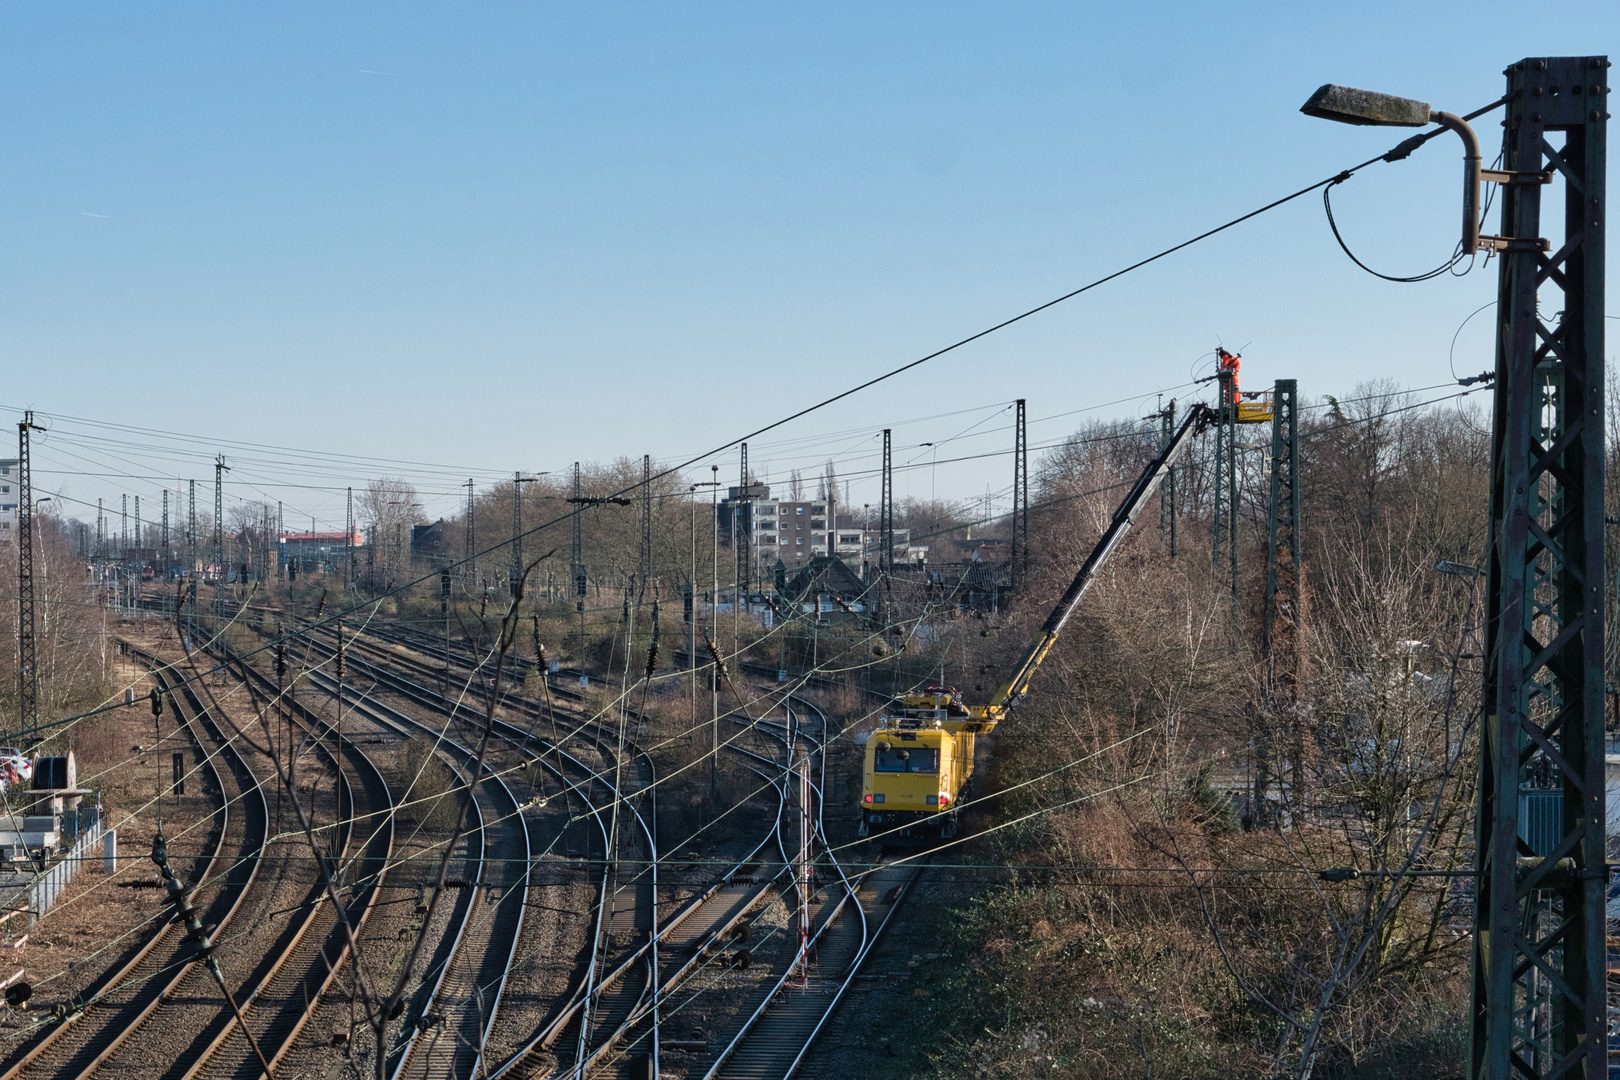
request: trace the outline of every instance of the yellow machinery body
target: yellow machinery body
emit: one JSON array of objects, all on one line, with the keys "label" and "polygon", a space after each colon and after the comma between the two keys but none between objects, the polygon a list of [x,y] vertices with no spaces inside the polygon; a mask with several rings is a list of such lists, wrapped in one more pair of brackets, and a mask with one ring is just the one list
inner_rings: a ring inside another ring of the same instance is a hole
[{"label": "yellow machinery body", "polygon": [[1240,424],[1249,424],[1270,423],[1273,418],[1273,395],[1268,392],[1242,396],[1247,399],[1236,401],[1236,422]]},{"label": "yellow machinery body", "polygon": [[976,734],[994,726],[984,724],[984,709],[970,710],[954,691],[932,687],[928,692],[899,697],[891,714],[885,717],[866,742],[862,796],[863,834],[873,827],[889,838],[911,835],[918,825],[950,837],[955,832],[956,810],[972,777]]}]

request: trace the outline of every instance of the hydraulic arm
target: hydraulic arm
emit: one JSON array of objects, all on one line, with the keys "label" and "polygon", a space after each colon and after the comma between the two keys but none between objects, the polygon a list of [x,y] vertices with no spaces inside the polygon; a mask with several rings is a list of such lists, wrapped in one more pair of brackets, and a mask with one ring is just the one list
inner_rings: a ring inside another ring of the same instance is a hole
[{"label": "hydraulic arm", "polygon": [[939,721],[942,728],[950,731],[989,732],[1028,689],[1033,674],[1051,650],[1066,623],[1104,565],[1115,552],[1189,440],[1215,421],[1216,413],[1208,406],[1201,403],[1193,405],[1176,431],[1165,442],[1118,507],[1111,522],[1027,648],[1008,680],[1001,686],[987,705],[967,707],[965,716],[953,709]]}]

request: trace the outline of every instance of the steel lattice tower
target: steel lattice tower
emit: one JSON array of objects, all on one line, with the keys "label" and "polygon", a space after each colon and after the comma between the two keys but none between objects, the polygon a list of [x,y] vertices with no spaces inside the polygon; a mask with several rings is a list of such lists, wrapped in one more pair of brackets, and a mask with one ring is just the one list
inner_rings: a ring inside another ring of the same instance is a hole
[{"label": "steel lattice tower", "polygon": [[169,561],[168,554],[170,546],[170,521],[169,492],[166,486],[163,492],[160,538],[161,551],[160,558],[166,565]]},{"label": "steel lattice tower", "polygon": [[98,498],[97,505],[97,531],[96,554],[98,558],[104,557],[106,542],[106,516],[102,498]]},{"label": "steel lattice tower", "polygon": [[196,480],[189,480],[188,524],[187,535],[188,559],[193,573],[197,572],[197,533],[196,510]]},{"label": "steel lattice tower", "polygon": [[474,482],[470,477],[464,485],[467,489],[467,502],[464,526],[464,557],[467,561],[465,573],[466,580],[476,587],[477,577]]},{"label": "steel lattice tower", "polygon": [[229,469],[222,454],[216,457],[215,470],[214,526],[213,561],[222,583],[229,578],[225,565],[223,520],[223,474]]},{"label": "steel lattice tower", "polygon": [[643,478],[641,500],[641,529],[638,571],[638,586],[637,603],[644,599],[652,571],[652,537],[651,528],[652,512],[650,455],[644,455],[643,464]]},{"label": "steel lattice tower", "polygon": [[886,577],[892,572],[894,557],[893,482],[892,473],[892,429],[884,429],[881,474],[879,541],[879,564],[881,573]]},{"label": "steel lattice tower", "polygon": [[351,586],[355,583],[355,557],[353,540],[355,531],[355,526],[353,504],[353,489],[349,486],[346,493],[346,519],[344,546],[345,550],[347,583]]},{"label": "steel lattice tower", "polygon": [[34,424],[31,409],[19,424],[18,519],[19,599],[19,661],[18,665],[20,730],[28,732],[38,725],[37,651],[35,638],[34,543],[33,516],[34,509],[31,481],[31,430],[45,430]]},{"label": "steel lattice tower", "polygon": [[1239,594],[1237,535],[1238,484],[1237,471],[1237,399],[1235,378],[1228,372],[1219,376],[1213,499],[1212,532],[1212,559],[1217,577],[1224,572],[1229,575],[1232,597],[1235,605]]},{"label": "steel lattice tower", "polygon": [[587,594],[588,578],[583,559],[583,534],[582,523],[584,506],[582,488],[582,477],[580,463],[576,461],[573,468],[573,498],[574,510],[572,522],[571,559],[574,589],[579,611],[583,613],[584,607],[584,600]]},{"label": "steel lattice tower", "polygon": [[[1166,471],[1160,490],[1160,526],[1161,536],[1168,545],[1170,557],[1174,558],[1178,553],[1178,520],[1176,490],[1176,468],[1172,465]],[[1161,421],[1161,445],[1170,438],[1175,429],[1176,400],[1172,398],[1169,404],[1158,414]]]},{"label": "steel lattice tower", "polygon": [[[1597,1079],[1605,1073],[1605,773],[1603,752],[1604,658],[1604,253],[1607,60],[1602,57],[1527,59],[1508,68],[1502,170],[1485,176],[1502,185],[1502,236],[1480,238],[1500,254],[1479,791],[1470,1078],[1563,1076]],[[1520,795],[1531,776],[1547,777],[1563,804],[1552,836],[1529,842],[1520,834]],[[1542,190],[1548,180],[1561,184],[1562,228],[1543,241]]]},{"label": "steel lattice tower", "polygon": [[142,521],[140,505],[140,498],[137,494],[134,498],[134,515],[133,546],[137,553],[144,548],[142,533]]},{"label": "steel lattice tower", "polygon": [[1299,519],[1297,406],[1297,380],[1277,380],[1274,385],[1270,485],[1268,505],[1268,542],[1262,648],[1267,661],[1267,682],[1294,678],[1301,610],[1301,577]]},{"label": "steel lattice tower", "polygon": [[520,472],[515,472],[513,486],[512,517],[513,538],[512,565],[509,575],[509,591],[513,597],[517,595],[523,569],[522,548],[522,487],[523,479]]},{"label": "steel lattice tower", "polygon": [[121,501],[120,559],[127,562],[129,555],[129,508],[128,501],[130,497],[126,494],[122,494]]},{"label": "steel lattice tower", "polygon": [[734,602],[739,606],[743,603],[742,594],[751,587],[752,579],[751,549],[752,543],[752,519],[748,472],[747,442],[740,444],[740,484],[732,511],[732,534],[737,563],[737,585],[738,595]]},{"label": "steel lattice tower", "polygon": [[[1012,584],[1016,589],[1027,575],[1029,538],[1028,533],[1028,456],[1026,399],[1018,399],[1016,403],[1011,554],[1011,572]],[[887,484],[888,474],[888,441],[886,432],[885,447],[885,479]]]}]

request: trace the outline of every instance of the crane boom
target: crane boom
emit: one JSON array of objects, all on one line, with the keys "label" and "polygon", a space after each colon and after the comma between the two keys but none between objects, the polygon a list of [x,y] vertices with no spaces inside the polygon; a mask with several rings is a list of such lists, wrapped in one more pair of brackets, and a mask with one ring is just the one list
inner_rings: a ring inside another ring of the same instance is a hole
[{"label": "crane boom", "polygon": [[[970,706],[968,722],[955,721],[963,730],[990,731],[1027,690],[1034,673],[1050,651],[1068,620],[1103,566],[1116,550],[1135,522],[1136,517],[1152,495],[1191,437],[1215,421],[1217,415],[1209,406],[1201,403],[1192,406],[1178,428],[1164,443],[1117,508],[1111,522],[1030,643],[1013,673],[985,706]],[[954,726],[948,719],[944,726]]]}]

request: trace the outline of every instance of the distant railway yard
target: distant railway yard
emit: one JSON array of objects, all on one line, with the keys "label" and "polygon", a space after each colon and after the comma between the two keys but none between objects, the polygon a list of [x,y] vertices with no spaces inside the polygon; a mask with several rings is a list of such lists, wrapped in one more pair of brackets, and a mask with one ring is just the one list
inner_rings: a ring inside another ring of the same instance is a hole
[{"label": "distant railway yard", "polygon": [[[116,843],[97,850],[30,933],[10,935],[32,997],[0,1025],[0,1076],[234,1077],[355,1074],[395,1077],[785,1077],[801,1071],[818,1038],[829,1031],[924,867],[923,857],[856,840],[859,759],[826,693],[738,676],[732,705],[719,711],[721,762],[714,771],[640,708],[635,694],[606,709],[571,669],[553,671],[389,619],[341,627],[257,601],[220,618],[175,619],[172,596],[151,588],[114,630],[131,703],[100,730],[131,752],[117,785],[100,778]],[[154,857],[157,834],[178,888],[164,889]]]}]

